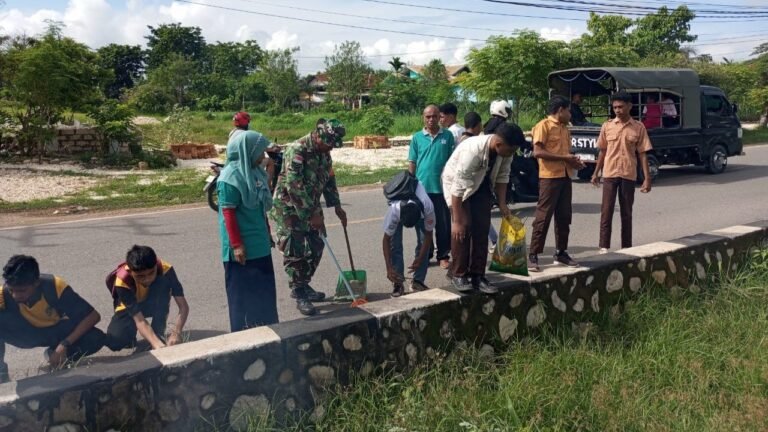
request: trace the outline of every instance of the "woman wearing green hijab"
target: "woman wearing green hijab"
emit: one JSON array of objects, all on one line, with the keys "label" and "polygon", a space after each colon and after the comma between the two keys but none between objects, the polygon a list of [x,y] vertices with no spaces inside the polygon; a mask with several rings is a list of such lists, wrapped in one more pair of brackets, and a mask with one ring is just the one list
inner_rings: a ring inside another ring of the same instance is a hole
[{"label": "woman wearing green hijab", "polygon": [[278,319],[276,299],[275,277],[271,254],[271,241],[266,216],[273,203],[268,184],[267,174],[260,165],[269,141],[259,133],[252,131],[245,131],[233,136],[227,146],[227,164],[223,169],[217,182],[217,189],[219,204],[219,222],[231,331],[238,331],[248,328],[276,323]]}]

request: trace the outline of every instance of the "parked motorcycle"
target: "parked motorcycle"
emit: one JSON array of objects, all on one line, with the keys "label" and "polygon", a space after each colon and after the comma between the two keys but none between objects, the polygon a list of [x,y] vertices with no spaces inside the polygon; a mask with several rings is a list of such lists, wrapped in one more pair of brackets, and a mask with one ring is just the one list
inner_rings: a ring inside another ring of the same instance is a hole
[{"label": "parked motorcycle", "polygon": [[210,164],[211,164],[210,168],[213,173],[207,177],[205,185],[203,189],[207,196],[207,201],[210,208],[218,213],[217,183],[218,178],[224,165],[224,164],[215,161],[211,161]]},{"label": "parked motorcycle", "polygon": [[[213,173],[207,177],[203,190],[206,194],[209,207],[214,211],[218,212],[217,188],[216,184],[224,164],[213,161],[212,160],[210,168]],[[276,186],[278,177],[282,169],[283,159],[282,150],[278,147],[272,148],[274,149],[267,150],[267,154],[274,163],[274,173],[271,180],[270,187],[273,192]]]},{"label": "parked motorcycle", "polygon": [[[538,160],[534,157],[532,146],[528,143],[513,158],[511,166],[509,182],[507,186],[507,191],[506,198],[507,204],[537,202],[539,193]],[[498,201],[493,204],[498,206]]]}]

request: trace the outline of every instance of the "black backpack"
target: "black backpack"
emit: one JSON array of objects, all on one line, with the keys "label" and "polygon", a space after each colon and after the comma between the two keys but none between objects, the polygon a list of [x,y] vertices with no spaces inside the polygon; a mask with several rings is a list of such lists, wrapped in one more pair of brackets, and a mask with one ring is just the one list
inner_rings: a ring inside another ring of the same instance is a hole
[{"label": "black backpack", "polygon": [[401,171],[394,176],[384,187],[384,195],[389,203],[400,201],[414,200],[414,201],[419,202],[419,201],[416,195],[416,191],[418,184],[418,179],[408,171]]}]

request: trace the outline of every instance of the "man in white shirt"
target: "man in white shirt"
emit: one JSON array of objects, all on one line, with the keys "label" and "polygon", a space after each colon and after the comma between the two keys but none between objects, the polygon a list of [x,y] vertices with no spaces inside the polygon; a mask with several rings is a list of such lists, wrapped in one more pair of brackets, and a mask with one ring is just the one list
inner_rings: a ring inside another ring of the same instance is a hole
[{"label": "man in white shirt", "polygon": [[[499,291],[484,277],[488,256],[488,239],[494,190],[500,203],[506,203],[506,193],[512,159],[515,150],[526,142],[521,129],[516,124],[504,123],[497,127],[494,134],[471,137],[463,141],[452,154],[442,173],[443,191],[452,213],[451,244],[452,262],[450,273],[452,286],[459,292],[466,292],[478,289],[485,294],[494,294]],[[503,217],[509,217],[510,211],[506,205],[498,206]]]},{"label": "man in white shirt", "polygon": [[662,96],[661,102],[662,116],[676,118],[678,114],[674,101],[672,100],[670,96],[666,94]]},{"label": "man in white shirt", "polygon": [[429,262],[429,254],[432,248],[432,235],[436,221],[434,207],[424,187],[418,182],[414,197],[409,199],[390,202],[388,210],[383,222],[383,251],[387,272],[387,277],[393,284],[392,297],[398,297],[404,294],[404,265],[403,242],[402,236],[403,228],[415,228],[417,235],[417,244],[415,252],[415,259],[408,269],[413,275],[413,280],[411,286],[414,291],[420,291],[428,289],[424,282],[426,278]]},{"label": "man in white shirt", "polygon": [[440,115],[440,123],[442,127],[448,129],[453,134],[455,143],[459,142],[462,135],[465,131],[465,128],[460,125],[457,121],[458,110],[455,104],[451,103],[445,103],[439,107]]}]

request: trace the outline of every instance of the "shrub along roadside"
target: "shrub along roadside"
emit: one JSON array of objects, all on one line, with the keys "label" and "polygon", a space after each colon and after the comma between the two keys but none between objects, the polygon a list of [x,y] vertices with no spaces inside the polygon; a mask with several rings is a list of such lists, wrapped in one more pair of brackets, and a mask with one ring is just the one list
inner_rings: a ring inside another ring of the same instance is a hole
[{"label": "shrub along roadside", "polygon": [[[671,294],[669,290],[649,286],[616,322],[604,317],[585,335],[553,328],[538,336],[511,344],[507,350],[491,359],[474,349],[457,351],[447,358],[442,357],[406,375],[392,374],[370,379],[358,379],[348,388],[336,388],[336,395],[326,407],[326,414],[313,431],[467,431],[548,430],[555,431],[594,430],[614,431],[637,430],[757,431],[768,429],[768,345],[766,341],[768,289],[768,251],[756,252],[750,264],[716,286],[707,287],[700,293]],[[271,419],[252,418],[249,432],[278,430]],[[281,430],[306,430],[310,422],[306,420]]]}]

